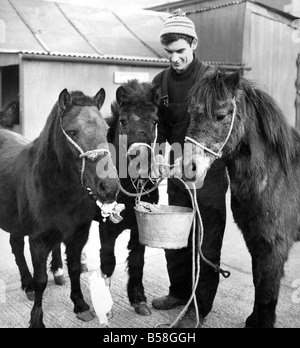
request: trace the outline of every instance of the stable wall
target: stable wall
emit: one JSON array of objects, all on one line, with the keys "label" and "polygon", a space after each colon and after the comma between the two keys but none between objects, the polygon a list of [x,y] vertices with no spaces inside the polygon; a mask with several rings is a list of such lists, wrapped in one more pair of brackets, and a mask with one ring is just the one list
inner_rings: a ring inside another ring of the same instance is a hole
[{"label": "stable wall", "polygon": [[295,103],[296,99],[297,57],[300,52],[300,42],[293,43],[293,33],[296,28],[292,28],[293,17],[270,10],[250,2],[241,2],[188,14],[188,17],[194,21],[199,39],[199,43],[196,53],[203,61],[212,62],[243,64],[246,68],[244,76],[254,81],[276,100],[286,116],[290,125],[296,126],[296,112]]},{"label": "stable wall", "polygon": [[291,27],[291,21],[279,16],[274,17],[274,14],[266,9],[248,2],[246,9],[243,51],[243,62],[246,66],[250,66],[251,70],[246,73],[246,77],[254,80],[277,101],[287,118],[289,123],[294,126],[296,125],[296,111],[295,104],[296,98],[297,58],[300,51],[300,43],[293,42],[293,33],[295,29]]},{"label": "stable wall", "polygon": [[20,72],[20,95],[22,122],[21,120],[22,134],[30,140],[35,139],[40,133],[44,126],[47,118],[61,91],[66,87],[69,91],[76,90],[81,90],[87,95],[93,96],[103,87],[106,92],[106,99],[102,109],[102,113],[106,118],[110,113],[110,104],[115,98],[115,92],[119,84],[114,83],[114,73],[118,71],[129,72],[133,73],[138,72],[149,73],[150,82],[156,74],[164,68],[157,67],[134,65],[123,65],[81,62],[34,60],[23,59],[21,63]]}]

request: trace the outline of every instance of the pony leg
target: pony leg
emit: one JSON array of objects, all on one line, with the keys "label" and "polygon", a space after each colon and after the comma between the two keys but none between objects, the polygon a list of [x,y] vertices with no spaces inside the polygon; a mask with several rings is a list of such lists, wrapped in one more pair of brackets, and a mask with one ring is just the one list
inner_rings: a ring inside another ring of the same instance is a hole
[{"label": "pony leg", "polygon": [[66,249],[68,272],[70,277],[71,287],[71,293],[70,297],[74,304],[74,311],[77,315],[78,318],[84,321],[89,321],[95,318],[89,310],[90,309],[88,305],[84,300],[83,295],[81,289],[80,281],[81,269],[81,253],[83,248],[87,241],[89,232],[90,224],[86,224],[80,228],[68,239],[63,242],[66,244]]},{"label": "pony leg", "polygon": [[33,279],[31,274],[28,268],[25,257],[24,256],[24,237],[19,235],[15,235],[11,234],[10,237],[10,243],[12,250],[12,252],[15,256],[16,263],[19,269],[21,280],[21,284],[22,290],[24,290],[28,299],[33,301],[34,299],[34,292]]},{"label": "pony leg", "polygon": [[30,250],[31,254],[34,273],[33,280],[35,295],[34,305],[31,312],[30,328],[45,328],[43,321],[43,313],[42,306],[43,294],[46,288],[48,279],[47,272],[47,258],[51,250],[50,246],[46,245],[42,239],[43,238],[38,238],[34,239],[30,239]]},{"label": "pony leg", "polygon": [[142,280],[143,276],[144,260],[145,247],[139,243],[137,225],[131,227],[131,234],[129,244],[128,243],[129,255],[127,260],[128,266],[128,273],[129,277],[127,287],[128,297],[131,304],[135,309],[136,313],[144,316],[148,316],[152,314],[150,307],[147,304],[147,300],[144,291]]},{"label": "pony leg", "polygon": [[109,279],[111,277],[115,269],[116,263],[115,253],[114,252],[116,239],[122,231],[122,226],[114,224],[109,221],[104,223],[100,222],[99,225],[100,249],[100,266],[102,274]]},{"label": "pony leg", "polygon": [[59,285],[61,286],[65,284],[65,279],[63,269],[63,265],[61,253],[61,246],[60,244],[53,248],[52,252],[51,269],[52,274],[53,272],[55,284]]},{"label": "pony leg", "polygon": [[284,245],[280,251],[278,246],[263,239],[260,239],[255,242],[252,248],[249,248],[252,258],[253,281],[255,288],[255,295],[254,308],[252,314],[246,319],[246,327],[261,328],[273,328],[276,320],[276,308],[278,300],[281,279],[284,274],[284,264],[287,259],[288,249]]}]

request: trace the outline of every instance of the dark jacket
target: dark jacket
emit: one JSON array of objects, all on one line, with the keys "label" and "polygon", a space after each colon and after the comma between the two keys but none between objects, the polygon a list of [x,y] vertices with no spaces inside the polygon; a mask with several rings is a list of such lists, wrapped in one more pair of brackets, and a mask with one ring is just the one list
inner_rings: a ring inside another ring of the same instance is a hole
[{"label": "dark jacket", "polygon": [[[197,80],[202,79],[208,72],[213,70],[214,68],[203,63],[195,56],[193,61],[187,69],[183,73],[179,74],[171,67],[166,69],[155,76],[153,82],[161,87],[162,93],[162,97],[159,108],[159,114],[158,137],[157,141],[159,144],[167,142],[171,145],[175,143],[179,143],[183,146],[186,133],[190,123],[190,116],[188,113],[188,96],[190,90]],[[202,204],[208,205],[212,205],[217,208],[224,209],[224,198],[228,186],[225,166],[222,160],[216,160],[208,172],[206,176],[204,184],[202,188],[198,190],[197,195]],[[170,179],[168,185],[168,193],[171,194],[179,187],[184,189],[183,185],[176,179]],[[172,164],[175,158],[171,159]]]}]

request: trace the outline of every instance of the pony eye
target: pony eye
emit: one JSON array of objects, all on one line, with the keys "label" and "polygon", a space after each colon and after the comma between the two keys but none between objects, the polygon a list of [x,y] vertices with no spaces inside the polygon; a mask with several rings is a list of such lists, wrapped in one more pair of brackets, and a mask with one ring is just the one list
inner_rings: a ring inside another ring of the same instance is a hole
[{"label": "pony eye", "polygon": [[77,137],[77,131],[68,131],[67,134],[73,139]]},{"label": "pony eye", "polygon": [[128,124],[127,123],[126,120],[122,119],[120,119],[120,125],[124,127]]}]

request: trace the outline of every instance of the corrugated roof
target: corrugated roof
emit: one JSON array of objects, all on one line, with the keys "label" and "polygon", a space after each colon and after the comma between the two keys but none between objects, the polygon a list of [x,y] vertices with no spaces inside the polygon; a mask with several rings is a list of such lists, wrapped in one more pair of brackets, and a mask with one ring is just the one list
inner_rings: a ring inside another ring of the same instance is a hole
[{"label": "corrugated roof", "polygon": [[170,15],[163,13],[156,13],[151,11],[139,10],[135,12],[127,11],[108,10],[99,8],[92,8],[39,0],[0,0],[0,19],[5,25],[5,40],[0,40],[0,51],[31,52],[39,52],[47,54],[55,54],[87,56],[112,56],[139,57],[143,59],[159,59],[164,58],[165,54],[159,42],[159,34],[163,21]]},{"label": "corrugated roof", "polygon": [[[18,53],[23,55],[23,59],[33,59],[34,57],[38,59],[64,59],[68,60],[69,58],[80,59],[87,59],[90,61],[92,60],[96,62],[99,61],[108,62],[108,61],[139,62],[153,63],[158,64],[162,66],[169,65],[169,60],[162,58],[145,58],[132,56],[116,55],[99,55],[95,54],[91,55],[85,54],[81,54],[57,52],[46,53],[39,51],[26,51],[2,50],[3,53]],[[208,61],[204,61],[205,64],[216,66],[224,69],[233,71],[242,68],[246,70],[250,69],[240,62],[228,62]]]},{"label": "corrugated roof", "polygon": [[187,14],[194,13],[209,11],[218,9],[224,7],[232,6],[247,2],[254,4],[259,7],[263,8],[269,11],[272,15],[274,19],[276,19],[280,20],[281,18],[285,18],[290,20],[294,20],[297,18],[289,13],[285,12],[269,6],[256,1],[246,0],[238,0],[236,1],[226,2],[219,4],[205,7],[186,12]]}]

